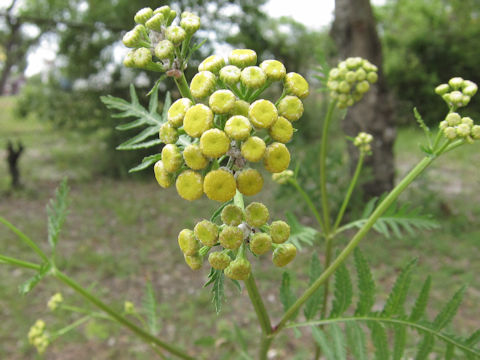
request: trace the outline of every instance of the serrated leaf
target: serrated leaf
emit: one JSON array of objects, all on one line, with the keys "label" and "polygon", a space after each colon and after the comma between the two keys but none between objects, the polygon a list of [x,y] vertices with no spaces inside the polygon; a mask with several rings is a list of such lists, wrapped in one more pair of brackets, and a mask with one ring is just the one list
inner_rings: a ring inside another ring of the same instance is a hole
[{"label": "serrated leaf", "polygon": [[434,338],[433,336],[429,334],[425,334],[425,335],[420,345],[415,359],[418,360],[423,360],[427,359],[429,354],[430,354],[433,349],[434,343]]},{"label": "serrated leaf", "polygon": [[347,322],[345,325],[346,327],[347,341],[349,345],[349,348],[352,352],[354,359],[359,360],[367,360],[366,346],[366,342],[365,333],[359,325],[355,323],[351,323]]},{"label": "serrated leaf", "polygon": [[141,118],[125,124],[117,125],[115,128],[116,130],[123,131],[129,130],[134,128],[142,126],[146,124],[145,120],[142,118]]},{"label": "serrated leaf", "polygon": [[404,313],[403,305],[404,305],[408,292],[411,281],[412,272],[416,265],[418,259],[414,259],[402,270],[399,276],[398,276],[392,289],[382,312],[382,315],[387,316],[395,315]]},{"label": "serrated leaf", "polygon": [[368,263],[360,249],[357,247],[354,252],[354,257],[357,274],[359,294],[358,304],[355,313],[357,315],[365,315],[369,313],[375,301],[375,283]]},{"label": "serrated leaf", "polygon": [[320,348],[321,348],[322,352],[327,360],[336,360],[335,355],[324,332],[317,327],[312,327],[312,334],[314,339]]},{"label": "serrated leaf", "polygon": [[149,105],[148,109],[151,114],[156,114],[158,111],[158,86],[157,84],[156,88],[154,84],[153,92],[149,93],[150,100],[149,101]]},{"label": "serrated leaf", "polygon": [[48,264],[44,264],[40,269],[37,274],[27,280],[21,284],[19,286],[19,291],[21,295],[25,295],[31,291],[48,273],[52,267]]},{"label": "serrated leaf", "polygon": [[294,245],[300,250],[302,249],[302,244],[312,245],[319,234],[317,230],[313,228],[305,226],[301,224],[293,213],[287,211],[286,215],[287,221],[290,227],[290,236],[289,241]]},{"label": "serrated leaf", "polygon": [[376,202],[377,204],[378,197],[374,197],[368,201],[362,213],[362,218],[368,218],[371,214],[375,208]]},{"label": "serrated leaf", "polygon": [[152,334],[157,335],[159,330],[158,328],[157,307],[157,302],[154,290],[152,285],[150,281],[147,281],[145,289],[145,293],[142,300],[142,304],[143,310],[146,316],[149,329]]},{"label": "serrated leaf", "polygon": [[[315,291],[315,292],[307,301],[304,310],[304,315],[307,320],[313,319],[318,312],[321,306],[323,299],[323,288],[321,287]],[[320,262],[316,253],[314,253],[311,259],[309,271],[309,285],[312,285],[315,280],[321,275],[322,271],[322,266]]]},{"label": "serrated leaf", "polygon": [[345,338],[341,329],[338,325],[334,324],[330,326],[330,336],[331,336],[334,347],[334,351],[336,360],[346,360]]},{"label": "serrated leaf", "polygon": [[449,324],[457,312],[460,305],[463,299],[463,297],[466,287],[464,286],[458,290],[440,312],[435,319],[432,324],[436,330],[440,330]]},{"label": "serrated leaf", "polygon": [[133,84],[130,84],[129,90],[130,94],[130,96],[132,104],[138,104],[139,102],[138,97],[136,93],[135,88]]},{"label": "serrated leaf", "polygon": [[371,331],[371,340],[374,345],[375,349],[375,358],[378,360],[382,360],[389,359],[388,339],[387,334],[383,325],[379,323],[375,322],[369,322],[368,325]]},{"label": "serrated leaf", "polygon": [[450,344],[447,344],[445,355],[445,360],[452,360],[454,355],[455,346],[453,344],[449,343]]},{"label": "serrated leaf", "polygon": [[162,156],[160,152],[157,154],[151,155],[143,158],[142,162],[138,165],[134,167],[129,170],[129,173],[137,172],[146,169],[150,166],[155,163],[159,160],[161,160]]},{"label": "serrated leaf", "polygon": [[136,144],[120,149],[118,150],[133,150],[149,148],[162,144],[162,141],[159,139],[154,139],[156,140],[151,140],[144,142]]},{"label": "serrated leaf", "polygon": [[[291,287],[291,280],[290,275],[288,272],[284,272],[282,276],[282,280],[280,288],[280,300],[283,306],[285,312],[289,309],[296,299],[295,295],[292,290]],[[294,318],[298,315],[298,310],[293,317]]]},{"label": "serrated leaf", "polygon": [[55,192],[55,198],[50,200],[49,204],[47,206],[47,214],[48,218],[47,222],[48,232],[48,241],[54,252],[57,245],[60,232],[63,225],[66,219],[68,204],[68,194],[69,190],[66,178],[64,178]]},{"label": "serrated leaf", "polygon": [[167,119],[168,111],[170,107],[172,102],[171,99],[171,95],[169,91],[167,91],[164,101],[163,107],[162,116],[163,121],[167,121]]},{"label": "serrated leaf", "polygon": [[395,325],[394,328],[394,341],[393,356],[393,360],[400,360],[404,357],[403,356],[405,350],[406,342],[406,332],[407,328],[405,326]]},{"label": "serrated leaf", "polygon": [[240,292],[242,291],[242,289],[239,281],[234,279],[230,279],[236,289]]},{"label": "serrated leaf", "polygon": [[466,339],[465,343],[469,346],[475,346],[480,340],[480,329],[478,330],[477,330],[467,339]]},{"label": "serrated leaf", "polygon": [[431,286],[431,276],[428,276],[423,285],[418,297],[417,298],[409,318],[412,321],[416,321],[420,320],[425,312],[428,302],[429,294]]},{"label": "serrated leaf", "polygon": [[[151,126],[141,131],[140,133],[117,146],[116,150],[130,150],[135,149],[134,145],[135,146],[149,137],[154,135],[158,136],[159,126]],[[159,143],[161,143],[162,142],[158,139]]]},{"label": "serrated leaf", "polygon": [[344,313],[351,303],[353,294],[351,279],[347,267],[343,262],[334,273],[335,279],[335,283],[334,298],[331,312],[330,317],[335,317],[339,316]]},{"label": "serrated leaf", "polygon": [[224,299],[224,274],[222,270],[217,270],[217,274],[215,278],[215,280],[212,287],[212,292],[213,296],[212,300],[217,314],[219,314],[221,311]]}]

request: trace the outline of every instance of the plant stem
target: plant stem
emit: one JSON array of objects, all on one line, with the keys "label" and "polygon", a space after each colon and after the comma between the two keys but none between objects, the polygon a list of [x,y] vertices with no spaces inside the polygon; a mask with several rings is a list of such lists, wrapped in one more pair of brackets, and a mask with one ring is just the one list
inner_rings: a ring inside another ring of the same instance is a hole
[{"label": "plant stem", "polygon": [[344,214],[349,202],[354,189],[359,177],[363,164],[364,157],[365,155],[363,151],[360,151],[360,153],[357,165],[355,171],[354,175],[350,183],[346,194],[335,222],[333,226],[333,233],[337,229],[340,224]]},{"label": "plant stem", "polygon": [[190,89],[186,80],[185,75],[182,71],[182,76],[179,78],[174,78],[175,82],[180,93],[184,98],[189,98],[192,102],[196,102],[195,101],[190,91]]},{"label": "plant stem", "polygon": [[50,339],[52,341],[74,329],[89,320],[90,320],[91,316],[87,315],[77,320],[71,324],[53,333]]},{"label": "plant stem", "polygon": [[365,223],[358,231],[339,255],[333,262],[301,296],[297,300],[287,311],[275,328],[275,334],[284,328],[287,322],[298,310],[335,271],[346,259],[373,226],[378,219],[391,205],[412,181],[422,173],[436,158],[435,156],[423,158],[402,180],[378,206]]},{"label": "plant stem", "polygon": [[268,351],[273,340],[273,337],[267,336],[263,336],[261,342],[260,350],[259,355],[259,360],[265,360],[267,359]]},{"label": "plant stem", "polygon": [[56,278],[74,290],[97,307],[106,313],[113,319],[133,332],[137,336],[147,343],[150,344],[154,344],[160,348],[164,349],[182,359],[193,360],[194,358],[190,356],[183,351],[172,345],[162,341],[139,327],[115,311],[109,306],[97,298],[72,279],[55,268],[54,274]]},{"label": "plant stem", "polygon": [[291,179],[290,178],[289,183],[293,185],[296,189],[303,197],[308,206],[314,215],[320,227],[323,228],[323,221],[319,212],[317,208],[316,208],[308,194],[303,189],[298,183],[296,179]]},{"label": "plant stem", "polygon": [[4,263],[4,264],[16,266],[34,270],[39,271],[41,268],[41,266],[36,264],[25,261],[18,259],[2,255],[0,255],[0,263]]},{"label": "plant stem", "polygon": [[252,272],[248,279],[244,281],[249,296],[252,304],[256,313],[263,335],[268,335],[272,333],[271,322],[267,311],[260,294],[256,285],[254,277]]}]

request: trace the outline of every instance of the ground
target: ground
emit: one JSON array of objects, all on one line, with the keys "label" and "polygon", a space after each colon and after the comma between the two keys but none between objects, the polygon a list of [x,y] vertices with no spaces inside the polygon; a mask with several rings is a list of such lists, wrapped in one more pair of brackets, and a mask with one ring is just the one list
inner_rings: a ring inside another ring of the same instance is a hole
[{"label": "ground", "polygon": [[[247,341],[257,342],[258,333],[255,317],[245,292],[240,293],[228,282],[226,286],[227,299],[222,313],[217,316],[211,304],[209,290],[202,287],[208,271],[205,266],[200,272],[192,272],[184,263],[176,242],[176,236],[182,228],[191,227],[215,208],[215,204],[205,199],[191,203],[180,199],[174,190],[161,190],[153,179],[139,179],[133,176],[118,180],[94,175],[98,155],[104,149],[95,140],[73,132],[55,130],[48,124],[41,124],[34,119],[16,120],[11,112],[15,98],[0,98],[2,132],[0,139],[3,148],[7,139],[21,139],[27,147],[20,161],[23,189],[10,192],[4,150],[0,149],[0,215],[13,223],[48,251],[45,206],[62,177],[68,176],[71,193],[69,216],[60,237],[58,266],[105,301],[121,310],[124,300],[132,301],[140,308],[146,281],[151,281],[157,294],[161,333],[164,339],[192,349],[192,354],[199,356],[209,354],[211,359],[231,359],[232,347],[240,349],[235,323]],[[402,266],[416,256],[420,261],[412,285],[413,293],[406,303],[411,304],[426,275],[432,274],[432,304],[428,311],[432,317],[447,299],[465,282],[469,285],[464,302],[452,327],[463,334],[474,331],[479,319],[480,284],[476,276],[480,271],[480,231],[477,220],[480,216],[478,164],[480,157],[479,144],[462,148],[435,163],[402,197],[402,201],[423,208],[423,213],[431,213],[441,224],[440,229],[401,238],[384,239],[372,233],[360,244],[373,266],[375,278],[380,282],[379,295],[375,308],[381,309],[386,296]],[[38,317],[46,320],[48,329],[59,329],[79,317],[68,312],[54,313],[47,311],[46,303],[52,294],[60,290],[69,304],[88,307],[82,299],[49,277],[24,298],[18,294],[17,286],[32,275],[28,271],[2,266],[0,270],[0,359],[35,359],[35,351],[28,343],[26,336],[29,328]],[[149,359],[154,355],[147,346],[132,338],[131,334],[104,321],[96,321],[55,341],[46,351],[47,359]],[[273,267],[269,258],[254,261],[253,267],[259,287],[274,322],[281,317],[282,310],[278,300],[278,287],[283,271]],[[270,355],[276,359],[311,358],[312,347],[308,331],[302,331],[305,337],[299,338],[297,333],[287,331],[276,340]],[[417,144],[421,141],[421,133],[413,129],[400,130],[396,150],[398,178],[422,156]],[[32,261],[38,260],[4,227],[0,227],[0,253]],[[305,248],[287,269],[296,273],[298,293],[306,287],[308,262],[313,248]],[[276,217],[284,218],[285,205],[274,203],[272,192],[267,190],[261,197],[271,208]],[[296,212],[303,224],[314,224],[310,216]],[[316,244],[318,255],[323,259],[321,244]],[[278,186],[268,182],[267,188]]]}]

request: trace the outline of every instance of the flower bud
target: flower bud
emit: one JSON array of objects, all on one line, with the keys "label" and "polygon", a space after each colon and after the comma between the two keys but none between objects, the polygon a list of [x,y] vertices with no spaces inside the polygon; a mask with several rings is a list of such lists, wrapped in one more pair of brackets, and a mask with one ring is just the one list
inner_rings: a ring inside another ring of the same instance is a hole
[{"label": "flower bud", "polygon": [[450,89],[449,85],[447,84],[440,84],[442,85],[438,85],[435,89],[435,93],[439,95],[443,95],[447,93]]},{"label": "flower bud", "polygon": [[203,169],[207,166],[209,162],[207,158],[202,154],[200,147],[196,144],[191,144],[184,148],[183,157],[185,162],[187,166],[193,170],[199,170]]},{"label": "flower bud", "polygon": [[192,201],[198,199],[202,196],[203,192],[203,180],[201,174],[191,170],[185,170],[177,177],[176,184],[176,188],[179,195],[186,200]]},{"label": "flower bud", "polygon": [[294,178],[294,172],[291,170],[284,170],[283,172],[277,173],[272,174],[272,180],[277,183],[280,184],[286,184],[289,180]]},{"label": "flower bud", "polygon": [[241,153],[244,158],[248,161],[252,162],[256,162],[260,161],[263,157],[265,153],[266,149],[266,144],[261,138],[254,136],[248,138],[245,142],[242,143],[241,148]]},{"label": "flower bud", "polygon": [[165,22],[165,18],[164,18],[163,14],[159,13],[155,14],[147,21],[145,23],[146,28],[150,29],[157,32],[161,32],[162,30],[162,26]]},{"label": "flower bud", "polygon": [[177,45],[184,41],[186,37],[186,33],[184,29],[182,27],[174,25],[171,25],[167,27],[166,32],[165,34],[167,39],[173,43],[175,45]]},{"label": "flower bud", "polygon": [[459,91],[454,91],[450,93],[450,95],[449,99],[452,104],[456,106],[457,106],[461,105],[463,98],[463,94]]},{"label": "flower bud", "polygon": [[466,124],[464,124],[462,123],[456,127],[456,131],[457,135],[461,137],[465,137],[470,135],[471,127]]},{"label": "flower bud", "polygon": [[177,172],[180,168],[183,162],[182,156],[180,150],[176,145],[172,144],[168,144],[163,147],[161,154],[162,154],[162,159],[164,166],[165,170],[171,173]]},{"label": "flower bud", "polygon": [[464,80],[464,84],[468,84],[463,88],[462,92],[466,95],[472,97],[475,95],[478,89],[477,85],[474,83],[470,81],[466,80],[465,82]]},{"label": "flower bud", "polygon": [[228,57],[230,65],[234,65],[240,68],[242,68],[255,65],[257,61],[257,56],[255,52],[255,51],[248,49],[234,49],[229,55]]},{"label": "flower bud", "polygon": [[209,247],[213,247],[217,243],[219,231],[217,225],[207,220],[203,220],[197,224],[194,228],[194,234],[197,239],[204,245]]},{"label": "flower bud", "polygon": [[448,83],[449,84],[451,88],[455,90],[460,89],[463,84],[464,80],[460,77],[455,77],[451,79],[450,79]]},{"label": "flower bud", "polygon": [[212,72],[208,71],[201,71],[194,76],[191,82],[190,87],[191,92],[194,97],[199,99],[204,98],[210,95],[213,91],[215,87],[216,83],[216,77]]},{"label": "flower bud", "polygon": [[137,29],[132,29],[134,30],[129,31],[123,36],[122,41],[125,46],[129,48],[136,48],[140,46],[140,43],[142,39],[141,34]]},{"label": "flower bud", "polygon": [[272,239],[273,242],[277,244],[281,244],[287,241],[290,235],[290,227],[286,222],[279,220],[272,222],[270,226],[270,235]]},{"label": "flower bud", "polygon": [[293,72],[286,74],[284,81],[284,86],[287,93],[292,94],[296,96],[301,99],[306,98],[309,94],[309,85],[307,81],[300,74]]},{"label": "flower bud", "polygon": [[127,314],[134,314],[136,313],[135,304],[129,301],[125,301],[124,304],[124,312]]},{"label": "flower bud", "polygon": [[267,208],[264,204],[257,202],[252,202],[246,207],[245,211],[246,223],[252,227],[261,227],[267,223],[269,217],[269,213]]},{"label": "flower bud", "polygon": [[134,51],[129,51],[125,57],[123,61],[123,65],[126,67],[130,67],[131,68],[135,67],[135,64]]},{"label": "flower bud", "polygon": [[151,8],[147,7],[138,11],[134,17],[134,21],[139,24],[145,24],[153,15],[153,11]]},{"label": "flower bud", "polygon": [[286,244],[282,244],[277,247],[274,251],[273,253],[272,260],[275,266],[280,267],[286,266],[289,263],[295,258],[297,251],[296,247],[292,244],[288,243]]},{"label": "flower bud", "polygon": [[454,127],[447,127],[443,130],[446,137],[451,140],[455,139],[457,135]]},{"label": "flower bud", "polygon": [[363,94],[367,92],[369,91],[370,86],[368,82],[369,81],[361,81],[356,85],[355,89],[359,94]]},{"label": "flower bud", "polygon": [[251,66],[244,68],[241,72],[240,81],[241,79],[242,84],[248,88],[257,89],[263,86],[267,82],[267,77],[264,71],[260,67],[256,66]]},{"label": "flower bud", "polygon": [[172,42],[166,39],[161,41],[155,46],[155,51],[154,49],[155,54],[158,58],[162,60],[164,59],[168,59],[173,55],[174,51],[174,46]]},{"label": "flower bud", "polygon": [[192,101],[187,98],[182,98],[175,101],[170,107],[167,113],[167,118],[169,123],[174,127],[178,127],[182,126],[184,117],[188,109],[192,107]]},{"label": "flower bud", "polygon": [[173,184],[174,178],[173,174],[170,173],[165,170],[162,160],[160,160],[155,163],[154,167],[154,171],[155,177],[159,185],[163,188],[167,188],[171,186]]},{"label": "flower bud", "polygon": [[262,190],[263,184],[263,179],[261,175],[257,170],[253,169],[245,169],[237,173],[237,187],[240,192],[244,195],[248,196],[252,196],[258,193]]},{"label": "flower bud", "polygon": [[367,75],[367,76],[366,80],[370,83],[372,84],[377,82],[378,78],[378,76],[377,72],[369,72]]},{"label": "flower bud", "polygon": [[269,130],[269,133],[273,140],[283,143],[288,143],[291,139],[293,135],[293,127],[291,123],[287,119],[280,115],[277,120],[271,127]]},{"label": "flower bud", "polygon": [[471,135],[473,138],[474,139],[479,140],[480,138],[480,125],[474,125],[471,130]]},{"label": "flower bud", "polygon": [[227,153],[230,147],[230,140],[226,134],[221,130],[214,128],[206,131],[201,135],[200,142],[200,148],[204,156],[211,158],[217,158]]},{"label": "flower bud", "polygon": [[446,116],[445,121],[447,121],[448,125],[451,126],[455,126],[460,124],[461,122],[461,117],[458,113],[454,112],[453,112],[451,113],[450,113]]},{"label": "flower bud", "polygon": [[180,22],[180,26],[184,29],[187,34],[191,35],[195,33],[200,27],[200,19],[199,17],[195,15],[190,13],[190,15],[184,17],[182,13],[182,18]]},{"label": "flower bud", "polygon": [[214,115],[210,108],[202,104],[198,104],[191,107],[186,111],[185,116],[183,122],[184,129],[187,134],[192,137],[200,137],[202,134],[213,126],[213,121]]},{"label": "flower bud", "polygon": [[445,121],[441,121],[439,124],[439,128],[442,130],[444,129],[449,125],[447,121],[443,120]]},{"label": "flower bud", "polygon": [[230,172],[223,169],[217,169],[209,172],[205,177],[203,190],[209,199],[224,202],[231,200],[234,196],[236,192],[236,182],[234,176]]},{"label": "flower bud", "polygon": [[231,262],[231,258],[230,257],[226,252],[223,251],[219,252],[213,252],[209,254],[208,260],[213,269],[219,270],[223,270],[228,267]]},{"label": "flower bud", "polygon": [[249,261],[243,258],[237,258],[229,264],[229,265],[224,271],[225,275],[229,278],[236,280],[246,280],[249,278],[251,270],[251,265]]},{"label": "flower bud", "polygon": [[285,77],[286,73],[286,71],[285,67],[280,61],[274,60],[265,60],[260,64],[260,68],[264,71],[266,75],[268,80],[273,81],[277,81],[281,80]]},{"label": "flower bud", "polygon": [[287,169],[290,163],[290,154],[286,146],[282,143],[274,142],[267,147],[265,151],[264,160],[264,165],[267,170],[272,173],[278,173],[283,171]]},{"label": "flower bud", "polygon": [[247,117],[248,117],[248,113],[250,105],[249,103],[243,100],[237,99],[235,102],[234,108],[231,110],[230,115],[234,116],[235,115],[241,115]]},{"label": "flower bud", "polygon": [[47,304],[47,307],[52,311],[56,310],[58,307],[63,301],[63,297],[61,293],[56,293],[50,298]]},{"label": "flower bud", "polygon": [[222,211],[221,214],[221,219],[224,224],[232,226],[236,226],[240,225],[243,221],[244,217],[244,213],[243,209],[238,206],[233,204],[228,204],[230,205],[225,206]]},{"label": "flower bud", "polygon": [[285,96],[278,104],[278,114],[284,117],[290,121],[298,121],[303,114],[304,109],[302,101],[298,97],[294,96]]},{"label": "flower bud", "polygon": [[226,226],[220,231],[219,238],[220,243],[224,248],[232,250],[239,248],[243,241],[244,234],[242,230],[236,226]]},{"label": "flower bud", "polygon": [[201,256],[197,254],[193,255],[184,255],[185,262],[187,263],[187,264],[192,270],[196,270],[200,269],[203,264],[203,260]]},{"label": "flower bud", "polygon": [[244,140],[249,137],[252,127],[250,121],[245,116],[237,115],[229,118],[226,123],[224,128],[225,132],[231,139],[236,140]]},{"label": "flower bud", "polygon": [[175,144],[179,138],[177,129],[172,126],[169,122],[165,122],[167,123],[162,124],[159,131],[159,136],[160,140],[166,144]]},{"label": "flower bud", "polygon": [[367,79],[367,75],[366,71],[362,68],[359,68],[359,69],[355,71],[355,81],[359,82],[363,81]]},{"label": "flower bud", "polygon": [[136,49],[133,55],[134,59],[135,66],[140,68],[144,68],[151,64],[152,62],[152,54],[150,50],[144,47],[143,47]]},{"label": "flower bud", "polygon": [[241,74],[241,70],[237,67],[233,65],[228,65],[223,67],[222,67],[219,72],[220,80],[224,82],[225,84],[230,85],[234,85],[240,80]]},{"label": "flower bud", "polygon": [[352,84],[356,82],[356,73],[353,71],[348,71],[345,75],[345,80],[350,84]]},{"label": "flower bud", "polygon": [[461,123],[466,125],[471,128],[474,124],[473,118],[472,120],[470,117],[464,117],[461,119]]},{"label": "flower bud", "polygon": [[[224,58],[217,55],[213,55],[206,58],[202,61],[198,67],[199,72],[203,71],[207,71],[211,72],[215,74],[218,74],[220,70],[224,67],[225,63]],[[241,71],[238,68],[239,72]]]},{"label": "flower bud", "polygon": [[197,254],[199,249],[200,249],[200,245],[199,241],[195,238],[194,233],[192,230],[186,229],[184,229],[179,233],[178,238],[178,243],[181,250],[185,255],[193,255]]},{"label": "flower bud", "polygon": [[260,128],[268,128],[276,121],[278,117],[278,113],[276,108],[274,104],[269,101],[264,99],[260,99],[251,104],[249,108],[249,118],[251,122],[255,127]]},{"label": "flower bud", "polygon": [[166,20],[170,15],[171,10],[169,6],[165,5],[155,9],[153,12],[154,16],[156,14],[162,14]]},{"label": "flower bud", "polygon": [[217,114],[227,114],[234,108],[236,99],[235,95],[229,90],[218,90],[211,95],[209,99],[209,105],[213,112]]},{"label": "flower bud", "polygon": [[272,239],[268,234],[262,233],[255,233],[252,237],[250,241],[250,250],[256,255],[260,255],[264,254],[269,251],[272,247]]}]

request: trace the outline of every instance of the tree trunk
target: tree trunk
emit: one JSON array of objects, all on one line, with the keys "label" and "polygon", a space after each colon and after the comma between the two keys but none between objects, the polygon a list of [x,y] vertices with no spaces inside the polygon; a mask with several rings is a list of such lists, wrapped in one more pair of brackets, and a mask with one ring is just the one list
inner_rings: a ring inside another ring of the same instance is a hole
[{"label": "tree trunk", "polygon": [[[381,44],[376,29],[376,25],[371,6],[369,0],[335,0],[335,19],[331,30],[331,34],[336,43],[341,57],[345,58],[353,56],[359,56],[367,59],[378,67],[379,81],[367,92],[362,100],[350,108],[346,117],[342,124],[343,129],[347,135],[354,137],[362,130],[373,135],[372,149],[373,155],[367,158],[366,164],[373,178],[362,186],[366,196],[377,196],[391,189],[394,183],[394,165],[393,146],[396,135],[393,120],[393,109],[382,71],[382,55]],[[351,143],[349,149],[350,158],[354,160],[358,156],[358,152]],[[355,161],[352,161],[352,171],[355,166]]]},{"label": "tree trunk", "polygon": [[18,161],[24,149],[24,148],[21,142],[19,142],[16,149],[14,147],[11,141],[8,141],[7,146],[7,160],[12,181],[11,182],[11,187],[15,189],[21,187],[20,176],[18,165]]}]

